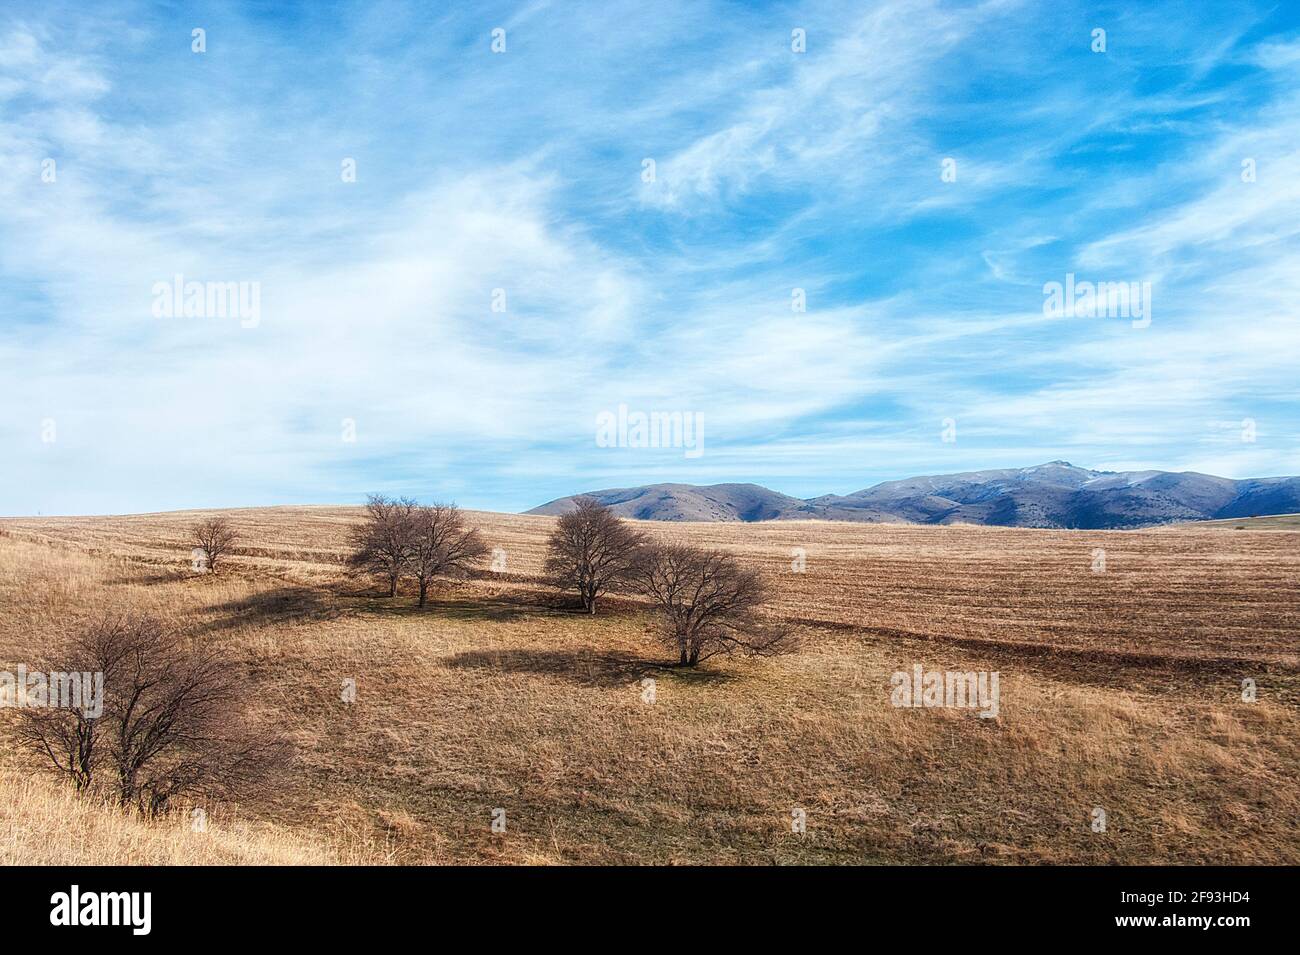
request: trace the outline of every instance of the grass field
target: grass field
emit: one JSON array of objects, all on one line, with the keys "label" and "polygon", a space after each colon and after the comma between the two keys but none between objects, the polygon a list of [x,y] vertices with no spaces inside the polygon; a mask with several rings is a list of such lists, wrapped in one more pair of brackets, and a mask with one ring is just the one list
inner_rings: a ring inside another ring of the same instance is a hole
[{"label": "grass field", "polygon": [[1267,530],[1271,529],[1300,530],[1300,514],[1282,514],[1256,517],[1234,518],[1200,522],[1191,526],[1212,527],[1229,527],[1240,530]]},{"label": "grass field", "polygon": [[[567,611],[538,579],[549,518],[473,513],[471,518],[506,555],[506,570],[443,589],[423,612],[409,594],[390,600],[340,573],[345,530],[355,508],[301,507],[228,511],[245,538],[227,571],[216,577],[191,574],[186,530],[198,512],[107,518],[44,518],[0,520],[0,669],[16,665],[101,612],[147,611],[230,649],[300,754],[272,799],[212,808],[212,832],[155,822],[148,837],[183,845],[141,851],[140,820],[93,821],[47,781],[30,782],[0,822],[0,861],[76,861],[77,839],[31,839],[31,833],[93,830],[100,861],[321,861],[497,863],[645,863],[1300,862],[1300,529],[1235,530],[1235,522],[1123,533],[825,523],[644,525],[651,533],[725,548],[766,571],[779,590],[774,612],[800,627],[801,652],[772,660],[711,662],[697,672],[661,668],[644,608],[622,599],[594,618]],[[967,710],[893,708],[889,675],[913,668],[1000,672],[1002,705],[997,720]],[[38,765],[11,745],[11,716],[0,712],[5,778],[31,777]],[[491,832],[491,811],[505,808],[507,832]],[[340,701],[342,680],[356,680],[356,703]],[[791,832],[793,809],[806,811],[807,833]],[[642,702],[642,678],[656,680],[656,702]],[[1108,814],[1105,833],[1088,825],[1096,807]],[[1257,681],[1258,700],[1242,701],[1244,678]],[[791,570],[797,548],[806,556],[805,572]]]}]

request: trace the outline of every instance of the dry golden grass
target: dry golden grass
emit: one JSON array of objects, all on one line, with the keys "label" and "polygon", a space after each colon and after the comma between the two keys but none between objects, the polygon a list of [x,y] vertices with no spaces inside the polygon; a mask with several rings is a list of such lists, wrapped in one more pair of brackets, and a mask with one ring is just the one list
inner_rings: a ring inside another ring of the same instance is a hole
[{"label": "dry golden grass", "polygon": [[1291,514],[1270,515],[1257,517],[1234,518],[1197,522],[1201,528],[1216,527],[1229,527],[1242,530],[1268,530],[1272,529],[1293,530],[1300,530],[1300,514],[1295,513]]},{"label": "dry golden grass", "polygon": [[[645,525],[654,534],[725,547],[769,572],[780,591],[776,612],[801,623],[805,645],[798,655],[764,661],[711,663],[699,672],[658,669],[647,616],[633,602],[616,602],[594,619],[557,608],[537,579],[549,518],[472,513],[491,543],[506,550],[508,569],[443,591],[423,613],[408,595],[389,601],[339,574],[345,529],[356,509],[321,507],[230,511],[246,538],[228,573],[216,578],[190,575],[185,530],[197,513],[0,521],[0,667],[29,659],[50,640],[105,610],[145,610],[230,648],[298,747],[300,757],[273,800],[225,810],[316,844],[320,833],[349,832],[356,841],[392,847],[393,861],[473,863],[946,862],[1300,863],[1300,533],[1194,527],[1135,532],[1072,532],[824,523]],[[889,702],[889,676],[916,663],[931,669],[998,670],[1002,676],[1000,718],[986,721],[970,711],[894,709]],[[1,769],[29,775],[36,764],[8,747]],[[1098,805],[1108,812],[1108,832],[1089,831],[1089,813]],[[506,808],[508,832],[489,831],[492,808]],[[657,703],[642,703],[640,679],[657,680]],[[807,810],[807,834],[790,832],[794,807]],[[790,572],[791,549],[806,550],[807,572]],[[1244,677],[1258,681],[1259,701],[1240,700]],[[1093,549],[1106,549],[1107,574],[1092,574]],[[341,681],[356,679],[357,702],[340,701]]]},{"label": "dry golden grass", "polygon": [[40,779],[0,778],[0,864],[97,866],[102,865],[294,865],[382,864],[388,858],[381,848],[366,838],[349,839],[346,832],[324,841],[315,833],[295,832],[268,824],[231,820],[196,826],[191,815],[178,811],[164,819],[149,821],[93,798],[78,796],[72,789]]}]

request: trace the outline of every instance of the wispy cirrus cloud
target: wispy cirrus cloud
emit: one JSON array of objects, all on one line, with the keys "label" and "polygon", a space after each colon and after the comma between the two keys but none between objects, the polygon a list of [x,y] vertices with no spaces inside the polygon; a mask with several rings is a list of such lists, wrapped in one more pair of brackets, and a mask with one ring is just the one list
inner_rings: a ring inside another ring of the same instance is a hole
[{"label": "wispy cirrus cloud", "polygon": [[[468,11],[401,2],[286,13],[236,4],[161,11],[146,4],[8,9],[0,17],[0,439],[0,512],[114,511],[207,505],[353,500],[375,488],[513,510],[592,485],[756,479],[797,495],[844,491],[913,472],[1030,464],[1064,456],[1092,466],[1197,467],[1235,476],[1300,471],[1294,438],[1296,325],[1298,25],[1268,6],[1242,5],[1229,25],[1156,8],[1098,21],[1086,5],[908,2],[782,6],[501,4]],[[1044,317],[1042,285],[1071,271],[1103,281],[1154,281],[1152,325]],[[706,454],[598,448],[594,416],[619,405],[704,414]],[[260,321],[154,317],[152,289],[179,274],[198,281],[259,283]],[[1258,418],[1258,441],[1235,445],[1214,422]],[[1107,52],[1090,50],[1093,25],[1108,29]],[[190,52],[193,28],[207,29],[207,52]],[[507,52],[491,52],[492,28],[507,30]],[[958,441],[940,441],[942,419],[956,419]],[[794,28],[806,30],[807,52],[790,50]]]}]

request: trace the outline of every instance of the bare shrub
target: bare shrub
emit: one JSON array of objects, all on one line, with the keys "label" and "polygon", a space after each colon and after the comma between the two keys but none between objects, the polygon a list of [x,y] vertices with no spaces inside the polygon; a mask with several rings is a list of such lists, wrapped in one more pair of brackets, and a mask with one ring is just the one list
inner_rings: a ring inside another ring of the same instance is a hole
[{"label": "bare shrub", "polygon": [[646,545],[646,537],[607,507],[589,497],[579,498],[574,510],[560,516],[548,542],[544,570],[558,588],[578,593],[583,611],[594,614],[600,597],[628,581],[639,550]]},{"label": "bare shrub", "polygon": [[389,584],[388,596],[396,597],[399,580],[409,570],[413,529],[413,517],[418,506],[417,502],[408,498],[393,499],[379,494],[368,495],[364,517],[350,529],[349,537],[351,548],[347,563],[354,569],[386,578]]},{"label": "bare shrub", "polygon": [[204,552],[208,571],[216,574],[219,562],[233,549],[240,536],[227,518],[218,516],[205,519],[194,526],[191,532],[191,539],[194,545]]},{"label": "bare shrub", "polygon": [[679,666],[693,666],[713,656],[738,652],[751,655],[772,656],[793,650],[793,635],[788,627],[760,618],[759,612],[771,598],[766,584],[756,571],[742,567],[733,555],[717,550],[707,550],[684,544],[645,546],[639,555],[632,572],[635,589],[650,599],[661,616],[661,641],[678,656]]},{"label": "bare shrub", "polygon": [[234,668],[212,647],[195,647],[151,618],[103,619],[78,635],[50,667],[50,672],[82,672],[103,674],[102,712],[96,717],[84,709],[29,707],[20,710],[19,738],[82,790],[104,788],[122,804],[152,815],[165,811],[177,796],[221,798],[247,794],[274,777],[290,756],[287,743],[253,723]]},{"label": "bare shrub", "polygon": [[434,578],[466,575],[472,566],[488,553],[488,546],[478,531],[468,526],[463,513],[454,505],[417,506],[412,515],[409,542],[409,568],[419,587],[419,607],[426,606],[429,587]]}]

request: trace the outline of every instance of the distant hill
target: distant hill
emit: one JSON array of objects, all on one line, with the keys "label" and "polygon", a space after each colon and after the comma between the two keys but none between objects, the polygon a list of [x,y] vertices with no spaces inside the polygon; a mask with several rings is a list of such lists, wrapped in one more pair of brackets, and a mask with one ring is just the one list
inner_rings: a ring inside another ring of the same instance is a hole
[{"label": "distant hill", "polygon": [[549,502],[526,513],[555,515],[570,509],[577,496],[591,496],[628,518],[668,521],[755,521],[805,519],[934,524],[966,523],[1004,526],[1093,529],[1129,528],[1169,523],[1300,512],[1300,476],[1235,480],[1192,472],[1139,471],[1135,472],[1094,471],[1055,461],[1033,467],[966,472],[885,482],[847,495],[829,495],[802,500],[753,484],[663,484],[593,491]]},{"label": "distant hill", "polygon": [[611,507],[620,515],[634,519],[672,521],[737,521],[750,522],[797,517],[820,517],[811,504],[755,484],[721,484],[706,486],[683,484],[656,484],[633,488],[604,490],[558,499],[526,512],[530,514],[557,515],[570,510],[577,496],[590,496]]}]

